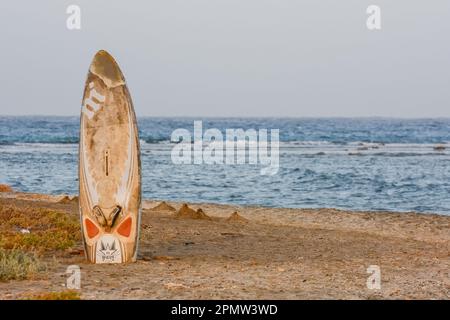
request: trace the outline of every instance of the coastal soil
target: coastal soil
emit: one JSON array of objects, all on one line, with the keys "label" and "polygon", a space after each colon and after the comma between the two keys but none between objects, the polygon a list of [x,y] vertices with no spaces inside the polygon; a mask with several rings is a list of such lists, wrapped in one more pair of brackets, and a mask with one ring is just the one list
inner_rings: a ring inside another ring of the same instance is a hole
[{"label": "coastal soil", "polygon": [[[82,245],[79,239],[72,247],[61,250],[48,250],[40,253],[40,259],[49,267],[31,279],[0,281],[0,299],[20,299],[38,297],[46,293],[58,296],[66,290],[66,270],[69,265],[78,265],[81,269],[81,289],[77,292],[80,299],[450,299],[450,217],[430,214],[379,212],[353,212],[330,209],[290,209],[204,204],[187,204],[147,200],[143,204],[139,256],[137,263],[121,265],[94,265],[86,262]],[[26,213],[29,208],[50,210],[78,219],[78,202],[76,197],[38,195],[8,192],[0,194],[0,207],[11,208]],[[381,273],[381,289],[368,289],[367,281],[371,274],[366,271],[372,265],[379,266]],[[31,228],[26,230],[32,235],[35,231]]]}]

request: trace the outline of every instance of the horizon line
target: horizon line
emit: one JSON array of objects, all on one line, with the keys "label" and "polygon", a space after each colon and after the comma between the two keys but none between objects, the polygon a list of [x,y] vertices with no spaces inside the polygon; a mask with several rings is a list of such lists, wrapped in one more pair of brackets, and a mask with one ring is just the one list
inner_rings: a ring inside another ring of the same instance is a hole
[{"label": "horizon line", "polygon": [[[199,119],[203,118],[214,119],[235,119],[239,118],[250,119],[389,119],[412,120],[437,119],[445,120],[450,119],[450,115],[448,116],[413,116],[409,117],[391,116],[350,116],[346,115],[342,116],[238,116],[240,115],[232,116],[225,116],[221,115],[217,116],[183,115],[168,115],[164,116],[152,115],[141,115],[136,118],[168,118],[166,119],[174,118]],[[0,114],[0,117],[55,117],[63,118],[76,117],[80,117],[80,115],[60,115],[38,114],[31,114],[27,115],[23,114],[16,115],[10,114]]]}]

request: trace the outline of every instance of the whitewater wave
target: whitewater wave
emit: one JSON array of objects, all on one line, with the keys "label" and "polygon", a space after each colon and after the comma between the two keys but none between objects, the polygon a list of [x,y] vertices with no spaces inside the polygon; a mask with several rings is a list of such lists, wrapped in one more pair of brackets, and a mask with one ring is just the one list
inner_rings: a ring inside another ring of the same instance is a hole
[{"label": "whitewater wave", "polygon": [[[320,140],[322,141],[298,141],[280,142],[279,147],[280,153],[304,156],[330,156],[334,155],[345,156],[367,156],[390,157],[425,156],[450,156],[450,145],[448,142],[444,144],[422,143],[393,143],[389,144],[357,141],[349,142],[345,144],[338,144],[328,141]],[[66,139],[62,142],[57,142],[53,140],[50,142],[20,142],[0,141],[0,148],[4,151],[12,152],[16,151],[27,152],[49,150],[75,150],[78,146],[78,141]],[[166,139],[141,138],[140,143],[143,150],[150,150],[170,153],[170,151],[173,147],[173,143]],[[240,148],[245,148],[249,151],[257,151],[260,145],[253,143],[248,143],[243,140],[236,141],[236,145]],[[222,149],[227,150],[227,145],[224,140]],[[203,147],[207,147],[209,143],[204,141]],[[269,140],[268,146],[269,149],[273,147]]]}]

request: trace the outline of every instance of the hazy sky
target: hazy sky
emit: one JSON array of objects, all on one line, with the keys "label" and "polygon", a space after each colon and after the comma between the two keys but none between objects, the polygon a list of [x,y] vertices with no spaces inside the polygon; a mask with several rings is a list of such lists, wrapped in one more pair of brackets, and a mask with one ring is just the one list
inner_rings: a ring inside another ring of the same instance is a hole
[{"label": "hazy sky", "polygon": [[[79,115],[84,83],[90,61],[97,50],[106,49],[116,58],[127,80],[138,116],[345,116],[450,117],[450,0],[394,0],[188,0],[118,1],[105,0],[75,1],[48,0],[32,1],[2,1],[0,8],[0,35],[2,41],[0,55],[1,114],[30,114]],[[366,9],[371,3],[381,6],[382,31],[369,31],[366,26]],[[70,31],[66,27],[66,7],[74,3],[81,7],[81,30]]]}]

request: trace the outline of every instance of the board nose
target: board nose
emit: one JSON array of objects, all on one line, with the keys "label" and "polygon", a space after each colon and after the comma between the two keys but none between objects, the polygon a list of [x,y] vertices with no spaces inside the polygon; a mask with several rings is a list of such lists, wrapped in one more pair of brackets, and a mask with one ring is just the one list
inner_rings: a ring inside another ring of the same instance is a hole
[{"label": "board nose", "polygon": [[107,51],[103,50],[99,50],[95,55],[91,64],[90,68],[90,72],[96,75],[110,88],[116,87],[120,85],[124,85],[125,81],[124,77],[116,61]]}]

